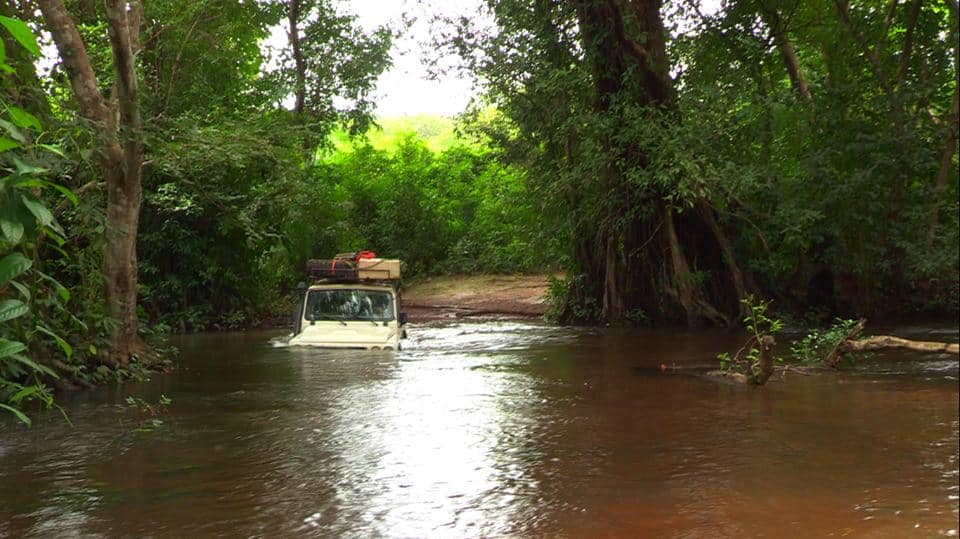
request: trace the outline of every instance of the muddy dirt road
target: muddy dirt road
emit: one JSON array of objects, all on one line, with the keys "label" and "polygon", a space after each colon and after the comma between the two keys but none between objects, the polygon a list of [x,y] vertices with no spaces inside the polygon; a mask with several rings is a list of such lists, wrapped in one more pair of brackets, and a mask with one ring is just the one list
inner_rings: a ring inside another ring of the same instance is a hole
[{"label": "muddy dirt road", "polygon": [[403,291],[403,303],[410,320],[416,322],[461,319],[523,319],[542,318],[547,308],[548,275],[520,275],[498,276],[483,275],[479,276],[445,276],[413,281]]}]

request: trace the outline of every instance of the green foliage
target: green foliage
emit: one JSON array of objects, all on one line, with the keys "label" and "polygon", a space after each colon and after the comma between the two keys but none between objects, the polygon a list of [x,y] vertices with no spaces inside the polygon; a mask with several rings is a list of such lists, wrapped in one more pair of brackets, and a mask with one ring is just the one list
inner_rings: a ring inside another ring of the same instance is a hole
[{"label": "green foliage", "polygon": [[285,256],[289,239],[284,234],[285,223],[296,215],[305,213],[317,227],[317,207],[325,208],[324,199],[311,199],[304,195],[308,190],[297,135],[309,127],[295,125],[286,114],[264,115],[258,122],[225,122],[210,127],[187,121],[162,127],[164,136],[152,140],[153,167],[144,179],[146,193],[141,218],[141,233],[137,241],[140,254],[141,304],[148,318],[172,329],[204,329],[208,327],[238,327],[252,322],[291,268]]},{"label": "green foliage", "polygon": [[474,272],[507,273],[525,272],[551,265],[550,250],[538,246],[537,208],[517,170],[497,164],[484,149],[465,145],[453,146],[439,154],[430,151],[423,140],[410,136],[397,142],[392,150],[375,150],[372,146],[360,145],[348,153],[336,153],[314,171],[315,175],[329,178],[349,192],[347,220],[354,233],[354,243],[342,246],[350,251],[366,246],[384,255],[403,259],[408,274]]},{"label": "green foliage", "polygon": [[[31,356],[46,339],[51,339],[66,352],[72,353],[69,344],[54,331],[48,328],[42,314],[44,300],[56,303],[68,301],[56,295],[43,294],[50,290],[49,284],[60,284],[37,269],[39,247],[44,240],[53,241],[60,247],[65,241],[62,229],[44,203],[38,198],[44,189],[56,185],[44,179],[48,171],[38,163],[32,139],[40,134],[41,126],[34,116],[15,106],[2,103],[6,113],[0,123],[9,138],[0,139],[0,201],[0,321],[0,408],[11,413],[21,422],[29,426],[32,420],[21,410],[32,401],[50,408],[53,396],[43,381],[58,378],[57,374]],[[38,51],[32,34],[23,22],[6,17],[0,17],[0,24],[23,46],[34,55]]]},{"label": "green foliage", "polygon": [[[717,211],[740,262],[764,291],[803,311],[812,306],[829,312],[902,316],[903,312],[924,311],[955,316],[960,304],[960,245],[958,229],[957,151],[945,166],[948,181],[939,193],[934,187],[946,145],[958,144],[950,138],[951,100],[957,86],[957,14],[951,4],[923,4],[915,21],[904,3],[891,12],[877,4],[727,2],[714,14],[704,15],[695,3],[667,3],[663,9],[672,31],[666,54],[676,64],[677,111],[661,115],[639,106],[645,82],[626,75],[616,82],[618,94],[601,113],[593,104],[599,84],[588,60],[596,43],[582,35],[574,4],[510,0],[487,4],[486,18],[451,20],[437,42],[462,56],[468,70],[485,82],[483,106],[493,103],[504,117],[479,128],[503,159],[519,164],[554,204],[548,212],[566,219],[577,249],[593,247],[607,233],[626,246],[639,232],[630,228],[663,200],[678,211],[704,201]],[[811,98],[800,97],[789,74],[776,35],[781,29],[796,52]],[[615,167],[629,178],[627,189],[602,181],[604,166]],[[585,294],[596,299],[600,290],[588,268],[568,267],[568,273],[588,273]],[[848,5],[849,23],[840,16],[837,5]],[[939,226],[931,229],[930,214],[939,211]]]},{"label": "green foliage", "polygon": [[826,330],[813,329],[802,338],[793,342],[791,346],[791,352],[796,360],[806,364],[820,364],[833,353],[841,342],[857,324],[857,320],[847,319],[836,319],[834,323]]},{"label": "green foliage", "polygon": [[[46,141],[52,135],[35,115],[7,101],[9,78],[1,81],[0,126],[9,142],[0,146],[0,293],[0,408],[14,414],[18,420],[28,425],[32,422],[25,410],[34,404],[47,409],[54,405],[51,383],[65,383],[64,374],[69,379],[84,379],[86,363],[96,355],[91,328],[77,315],[78,307],[70,290],[61,282],[56,270],[71,261],[72,242],[60,220],[79,204],[79,199],[70,188],[60,183],[67,166],[65,155],[58,146]],[[36,45],[26,26],[1,19],[2,24],[30,54],[36,54]]]},{"label": "green foliage", "polygon": [[[811,2],[795,6],[774,2],[758,13],[758,3],[732,2],[708,18],[678,9],[694,29],[678,38],[672,53],[685,67],[679,96],[685,118],[694,113],[713,161],[723,163],[728,173],[720,175],[723,197],[715,203],[739,231],[736,246],[765,287],[805,307],[820,307],[829,312],[886,315],[918,310],[956,314],[958,271],[956,153],[950,166],[947,191],[935,196],[933,189],[948,131],[945,124],[956,82],[957,21],[942,8],[924,5],[913,29],[914,47],[905,52],[907,28],[911,25],[908,6],[899,6],[885,22],[885,11],[871,4],[850,6],[850,25],[844,23],[833,2]],[[798,96],[780,53],[770,47],[770,14],[777,14],[798,54],[812,97],[809,102]],[[932,246],[925,243],[931,207],[939,207],[943,220]],[[864,60],[863,43],[877,51],[876,62]]]},{"label": "green foliage", "polygon": [[[365,133],[363,138],[372,148],[393,154],[408,140],[420,140],[431,152],[438,154],[457,146],[469,145],[467,140],[458,136],[456,121],[450,118],[426,114],[409,116],[378,118],[377,124]],[[330,136],[333,153],[329,158],[335,161],[338,156],[344,156],[363,146],[345,129],[337,129]]]},{"label": "green foliage", "polygon": [[[31,54],[39,57],[40,51],[33,33],[23,21],[13,18],[4,16],[0,16],[0,23],[19,44]],[[5,58],[0,57],[0,62],[4,62]]]},{"label": "green foliage", "polygon": [[[297,0],[299,11],[296,23],[301,55],[299,64],[290,48],[277,51],[273,59],[278,66],[261,72],[260,96],[268,102],[281,102],[300,91],[303,98],[301,113],[315,120],[328,122],[328,127],[317,132],[317,142],[323,139],[335,122],[340,122],[353,134],[362,133],[371,124],[373,107],[372,95],[378,76],[391,64],[390,51],[394,31],[387,27],[379,27],[368,32],[358,25],[354,15],[343,10],[340,4],[331,0]],[[274,0],[260,3],[266,10],[285,16],[288,25],[294,2],[290,0]]]},{"label": "green foliage", "polygon": [[[778,318],[772,317],[768,312],[771,302],[749,295],[741,300],[745,313],[742,322],[751,335],[742,347],[732,356],[728,353],[722,353],[717,355],[721,371],[734,371],[743,372],[749,375],[755,375],[759,367],[759,362],[761,351],[759,347],[764,336],[774,336],[783,329],[783,322]],[[781,357],[776,357],[775,361],[783,361]]]},{"label": "green foliage", "polygon": [[127,405],[127,408],[137,413],[139,417],[134,431],[140,433],[150,433],[156,431],[164,426],[164,421],[159,417],[167,414],[169,406],[173,400],[162,393],[156,403],[151,403],[140,397],[128,396],[125,401]]},{"label": "green foliage", "polygon": [[[8,174],[0,180],[0,206],[8,210],[0,215],[3,235],[0,239],[0,407],[14,414],[22,422],[30,426],[30,419],[21,410],[28,402],[36,402],[46,407],[53,406],[52,394],[44,381],[60,378],[58,374],[32,357],[34,353],[43,351],[50,343],[60,349],[67,361],[73,354],[73,348],[59,333],[48,326],[52,319],[51,310],[64,310],[70,294],[58,281],[38,269],[37,264],[40,260],[40,247],[45,239],[61,245],[65,242],[62,229],[44,204],[36,198],[39,189],[50,183],[39,179],[45,170],[26,165],[10,152],[0,156],[0,173]],[[13,169],[4,168],[3,163],[13,161]]]},{"label": "green foliage", "polygon": [[406,274],[471,272],[514,273],[555,266],[561,240],[544,237],[536,198],[530,193],[519,170],[499,164],[481,145],[449,142],[451,123],[418,118],[415,125],[435,127],[423,132],[442,140],[447,149],[440,152],[429,149],[436,138],[423,138],[393,121],[395,135],[379,139],[379,150],[365,139],[350,140],[336,134],[333,148],[320,151],[319,161],[304,160],[301,146],[311,128],[290,115],[275,113],[251,122],[247,120],[206,126],[186,121],[162,126],[163,136],[149,139],[154,162],[144,182],[146,192],[139,236],[141,304],[147,317],[165,329],[193,329],[245,327],[268,316],[283,317],[288,307],[276,300],[278,290],[290,289],[302,279],[305,260],[366,248],[404,261]]},{"label": "green foliage", "polygon": [[[545,317],[548,321],[557,322],[564,320],[576,323],[586,323],[597,319],[601,308],[594,298],[582,293],[582,289],[585,285],[585,279],[583,275],[568,275],[562,278],[552,275],[548,279],[547,299],[548,305]],[[631,322],[642,323],[647,321],[642,311],[633,313]],[[585,297],[583,302],[572,301],[572,298]]]},{"label": "green foliage", "polygon": [[[800,59],[813,100],[799,98],[775,44],[768,16],[752,2],[726,2],[715,15],[702,16],[688,3],[669,3],[666,9],[676,27],[667,55],[677,64],[677,111],[640,106],[643,84],[629,73],[616,83],[624,89],[599,108],[597,83],[573,3],[508,0],[486,4],[495,28],[474,27],[468,19],[452,20],[440,43],[460,53],[486,92],[458,122],[428,117],[381,121],[383,129],[356,136],[371,120],[373,84],[388,63],[392,28],[362,32],[355,19],[327,0],[304,1],[299,23],[305,52],[306,104],[303,115],[282,110],[296,89],[296,67],[289,51],[263,49],[262,42],[287,15],[291,2],[185,2],[147,1],[139,66],[147,152],[139,243],[141,317],[156,332],[244,327],[285,311],[282,295],[301,279],[304,260],[364,248],[406,261],[405,274],[568,269],[566,280],[551,280],[551,316],[585,323],[601,314],[596,277],[571,263],[605,247],[589,239],[608,237],[625,253],[657,233],[635,227],[663,205],[683,220],[697,203],[713,209],[756,288],[800,310],[815,308],[827,312],[956,312],[960,296],[956,153],[942,192],[933,187],[949,129],[949,112],[956,83],[956,17],[944,5],[924,3],[915,27],[913,52],[903,55],[909,10],[897,8],[889,24],[872,4],[850,6],[851,23],[872,43],[885,42],[877,56],[881,74],[866,60],[857,38],[836,14],[836,5],[820,0],[800,5],[774,2]],[[41,369],[56,359],[59,373],[95,383],[138,376],[96,364],[112,326],[100,296],[105,201],[89,128],[77,119],[62,65],[38,80],[20,72],[33,70],[38,47],[26,23],[0,17],[6,35],[0,115],[0,337],[16,351],[0,359],[3,380],[22,384],[0,395],[9,408],[50,393],[23,391],[50,375]],[[105,95],[112,91],[111,55],[98,3],[71,4]],[[692,285],[716,288],[715,256],[690,256]],[[762,302],[753,301],[745,321],[756,339],[777,325]],[[657,314],[630,304],[625,319],[641,324]],[[711,231],[697,229],[684,238],[691,249]],[[929,246],[926,241],[931,207],[940,215]],[[803,346],[816,350],[829,340],[818,334]],[[615,167],[624,181],[608,182],[606,168]],[[751,351],[726,361],[751,363]],[[649,275],[628,264],[629,275]]]},{"label": "green foliage", "polygon": [[[201,2],[151,1],[144,3],[146,26],[142,33],[150,38],[149,46],[144,48],[140,59],[143,75],[144,112],[154,117],[175,118],[186,115],[214,121],[223,114],[230,114],[238,110],[255,110],[264,98],[258,94],[259,76],[266,60],[258,42],[269,37],[269,28],[281,21],[281,14],[277,8],[265,2]],[[100,40],[92,40],[87,42],[100,45]]]}]

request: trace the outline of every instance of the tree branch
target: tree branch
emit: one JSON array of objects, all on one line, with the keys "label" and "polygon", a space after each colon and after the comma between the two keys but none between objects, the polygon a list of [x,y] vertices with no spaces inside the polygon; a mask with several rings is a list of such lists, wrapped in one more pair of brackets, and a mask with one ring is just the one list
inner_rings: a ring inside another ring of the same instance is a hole
[{"label": "tree branch", "polygon": [[960,128],[960,85],[955,86],[952,106],[947,123],[947,138],[941,156],[941,160],[936,181],[933,190],[929,216],[926,243],[928,249],[932,249],[935,240],[937,228],[939,227],[939,215],[940,199],[946,190],[948,180],[951,173],[954,169],[952,165],[954,153],[957,145]]},{"label": "tree branch", "polygon": [[856,27],[851,20],[849,12],[849,6],[847,0],[834,0],[841,22],[851,34],[860,46],[863,53],[873,68],[874,73],[883,89],[888,95],[892,94],[892,90],[876,51],[869,47],[864,36]]},{"label": "tree branch", "polygon": [[108,107],[98,88],[98,82],[85,47],[73,21],[60,0],[38,0],[40,8],[67,72],[73,90],[76,97],[81,115],[98,126],[98,134],[103,135],[105,131],[111,130],[111,115]]},{"label": "tree branch", "polygon": [[796,51],[789,37],[780,13],[774,8],[767,9],[762,2],[758,1],[761,17],[767,25],[774,40],[781,52],[782,57],[793,87],[801,101],[808,105],[812,103],[812,95],[802,71]]},{"label": "tree branch", "polygon": [[[139,4],[139,0],[130,1],[128,10],[128,0],[106,0],[109,34],[117,79],[118,100],[121,124],[124,128],[121,134],[124,141],[126,162],[128,173],[134,166],[139,170],[142,153],[139,149],[141,144],[139,133],[141,121],[138,103],[138,87],[134,47],[138,40],[131,32],[132,26],[129,15],[139,12],[135,5]],[[139,16],[133,15],[139,21]],[[138,21],[136,28],[140,29]]]},{"label": "tree branch", "polygon": [[305,108],[306,88],[306,63],[301,48],[301,41],[298,27],[301,11],[301,4],[300,0],[289,0],[288,22],[289,26],[288,36],[295,65],[295,78],[296,80],[294,112],[298,115],[302,114]]},{"label": "tree branch", "polygon": [[915,28],[922,5],[922,0],[914,0],[909,16],[907,28],[901,53],[896,86],[897,90],[901,90],[905,81],[912,54]]},{"label": "tree branch", "polygon": [[173,64],[171,70],[164,99],[163,111],[166,111],[172,96],[175,80],[180,67],[182,64],[182,58],[185,48],[202,17],[202,9],[199,9],[184,39],[181,43]]},{"label": "tree branch", "polygon": [[891,0],[890,6],[887,11],[887,14],[884,20],[883,28],[875,48],[879,57],[882,53],[882,50],[884,46],[889,30],[894,20],[899,1],[897,0]]}]

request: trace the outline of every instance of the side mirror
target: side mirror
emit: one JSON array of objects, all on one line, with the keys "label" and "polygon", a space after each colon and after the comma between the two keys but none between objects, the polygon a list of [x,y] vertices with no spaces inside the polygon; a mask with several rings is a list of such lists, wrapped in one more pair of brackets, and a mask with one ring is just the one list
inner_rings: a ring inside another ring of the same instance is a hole
[{"label": "side mirror", "polygon": [[407,313],[403,312],[402,311],[399,315],[399,324],[404,326],[407,322]]}]

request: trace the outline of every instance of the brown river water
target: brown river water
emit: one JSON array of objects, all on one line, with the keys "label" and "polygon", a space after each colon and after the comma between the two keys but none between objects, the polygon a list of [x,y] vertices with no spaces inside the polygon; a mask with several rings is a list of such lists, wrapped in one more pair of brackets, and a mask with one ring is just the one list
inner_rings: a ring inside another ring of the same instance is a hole
[{"label": "brown river water", "polygon": [[[761,389],[727,385],[696,376],[718,351],[736,349],[740,337],[734,334],[564,329],[514,321],[413,326],[405,349],[398,353],[293,349],[280,346],[275,333],[193,335],[173,340],[182,352],[175,371],[150,380],[68,395],[59,401],[74,425],[66,425],[58,412],[43,413],[31,430],[0,418],[0,537],[21,537],[956,537],[958,532],[958,364],[956,356],[876,355],[843,372],[812,376],[789,374]],[[153,419],[124,402],[129,395],[156,404],[163,394],[173,401]],[[957,329],[914,328],[914,337],[956,341]]]}]

